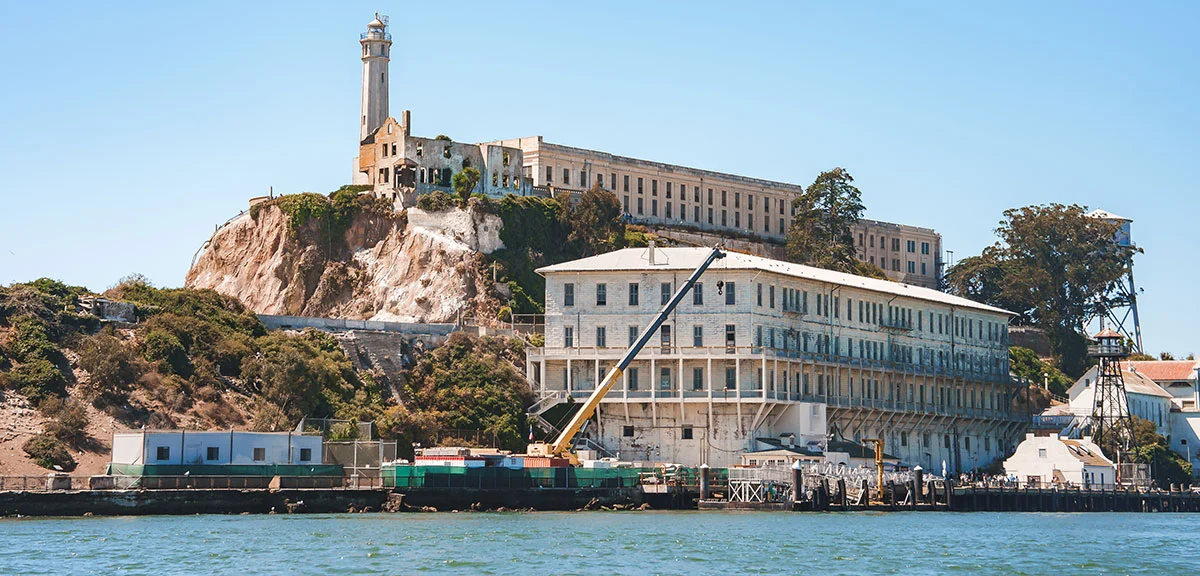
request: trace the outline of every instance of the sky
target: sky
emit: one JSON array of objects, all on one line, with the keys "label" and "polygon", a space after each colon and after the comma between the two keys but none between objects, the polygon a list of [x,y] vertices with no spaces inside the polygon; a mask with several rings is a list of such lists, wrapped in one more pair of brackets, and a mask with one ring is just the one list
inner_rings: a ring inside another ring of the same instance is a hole
[{"label": "sky", "polygon": [[1198,243],[1189,231],[1199,207],[1192,176],[1200,158],[1199,2],[762,2],[499,2],[377,2],[0,3],[0,284],[50,277],[102,291],[130,273],[142,273],[158,286],[180,286],[197,250],[218,225],[246,208],[250,196],[331,190],[350,181],[357,142],[361,72],[359,37],[376,10],[390,16],[392,39],[390,111],[413,110],[413,134],[474,142],[539,134],[553,142],[641,158],[806,185],[820,172],[840,165],[851,172],[867,206],[864,217],[935,228],[956,262],[996,241],[994,231],[1006,208],[1054,202],[1101,208],[1133,219],[1133,240],[1146,251],[1134,261],[1147,351],[1200,352],[1192,324],[1200,316]]}]

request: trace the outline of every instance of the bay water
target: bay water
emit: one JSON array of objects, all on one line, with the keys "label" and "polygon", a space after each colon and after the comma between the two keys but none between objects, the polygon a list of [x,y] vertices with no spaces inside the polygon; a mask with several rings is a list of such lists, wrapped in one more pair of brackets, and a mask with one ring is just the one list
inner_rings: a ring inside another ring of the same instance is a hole
[{"label": "bay water", "polygon": [[109,517],[0,519],[0,574],[400,574],[423,573],[489,574],[880,574],[1200,574],[1200,515],[1168,514],[877,513],[659,512],[477,513]]}]

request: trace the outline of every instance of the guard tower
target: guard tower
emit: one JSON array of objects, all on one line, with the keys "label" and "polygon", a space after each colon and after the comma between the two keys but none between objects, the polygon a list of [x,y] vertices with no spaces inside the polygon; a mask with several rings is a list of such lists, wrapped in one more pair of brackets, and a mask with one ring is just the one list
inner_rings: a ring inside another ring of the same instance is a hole
[{"label": "guard tower", "polygon": [[376,12],[374,20],[368,24],[368,31],[360,35],[360,42],[362,49],[363,75],[362,84],[360,131],[360,144],[388,118],[388,67],[390,59],[391,35],[387,32],[388,18]]},{"label": "guard tower", "polygon": [[1115,454],[1118,460],[1134,448],[1132,421],[1128,407],[1128,402],[1121,367],[1121,360],[1129,356],[1129,351],[1124,342],[1124,336],[1110,329],[1104,329],[1094,337],[1097,344],[1088,347],[1089,356],[1099,359],[1092,415],[1092,435],[1096,443],[1104,449]]},{"label": "guard tower", "polygon": [[[1132,261],[1131,259],[1125,277],[1117,282],[1110,294],[1104,296],[1107,304],[1099,314],[1099,330],[1111,328],[1132,343],[1132,352],[1143,353],[1143,349],[1137,303],[1137,289],[1134,282]],[[1136,253],[1138,249],[1131,239],[1131,219],[1102,210],[1094,210],[1086,216],[1114,223],[1119,227],[1114,241],[1121,249]]]}]

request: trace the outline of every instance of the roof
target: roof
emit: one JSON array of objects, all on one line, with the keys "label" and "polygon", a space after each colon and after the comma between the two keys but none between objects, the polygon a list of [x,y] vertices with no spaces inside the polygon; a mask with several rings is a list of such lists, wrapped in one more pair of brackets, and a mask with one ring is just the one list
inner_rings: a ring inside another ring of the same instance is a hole
[{"label": "roof", "polygon": [[1181,361],[1131,361],[1124,363],[1123,368],[1136,371],[1137,373],[1157,382],[1191,380],[1196,378],[1196,369],[1200,366],[1200,362],[1193,360],[1183,360]]},{"label": "roof", "polygon": [[[709,273],[725,270],[759,270],[808,280],[857,288],[873,292],[939,303],[947,305],[1012,316],[1012,312],[934,290],[911,285],[828,270],[745,254],[727,251],[725,257],[714,264]],[[701,265],[712,249],[689,247],[655,248],[656,265],[648,264],[648,248],[629,248],[537,269],[538,274],[569,272],[662,271],[692,271]]]},{"label": "roof", "polygon": [[1097,209],[1085,215],[1089,217],[1110,220],[1132,221],[1132,219],[1114,214],[1110,212],[1101,209]]},{"label": "roof", "polygon": [[1104,338],[1122,338],[1122,335],[1106,327],[1105,329],[1096,334],[1093,338],[1095,339]]},{"label": "roof", "polygon": [[1090,442],[1085,443],[1078,440],[1066,439],[1058,439],[1067,447],[1072,456],[1087,466],[1113,466],[1112,462],[1102,455],[1098,447]]},{"label": "roof", "polygon": [[796,456],[809,459],[819,459],[823,458],[823,454],[810,452],[800,447],[774,447],[759,450],[743,452],[742,456]]},{"label": "roof", "polygon": [[[845,440],[828,440],[826,448],[826,452],[831,452],[846,453],[853,458],[875,459],[875,451],[862,444]],[[899,460],[896,456],[889,454],[885,451],[882,457],[886,460]]]}]

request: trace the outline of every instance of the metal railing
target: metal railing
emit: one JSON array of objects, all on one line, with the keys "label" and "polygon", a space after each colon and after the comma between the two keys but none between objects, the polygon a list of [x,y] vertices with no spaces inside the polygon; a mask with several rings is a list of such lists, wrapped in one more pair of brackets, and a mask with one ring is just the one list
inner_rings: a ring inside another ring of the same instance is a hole
[{"label": "metal railing", "polygon": [[[639,353],[637,361],[655,360],[679,361],[710,359],[717,361],[736,358],[757,361],[798,361],[841,368],[853,368],[865,370],[890,371],[898,374],[922,376],[940,376],[965,379],[978,382],[1003,383],[1022,386],[1004,371],[976,371],[956,369],[952,366],[912,363],[887,360],[879,360],[758,345],[752,346],[708,346],[648,345]],[[620,346],[606,347],[555,347],[546,346],[527,349],[531,359],[546,360],[610,360],[614,363],[622,357],[626,349]]]}]

